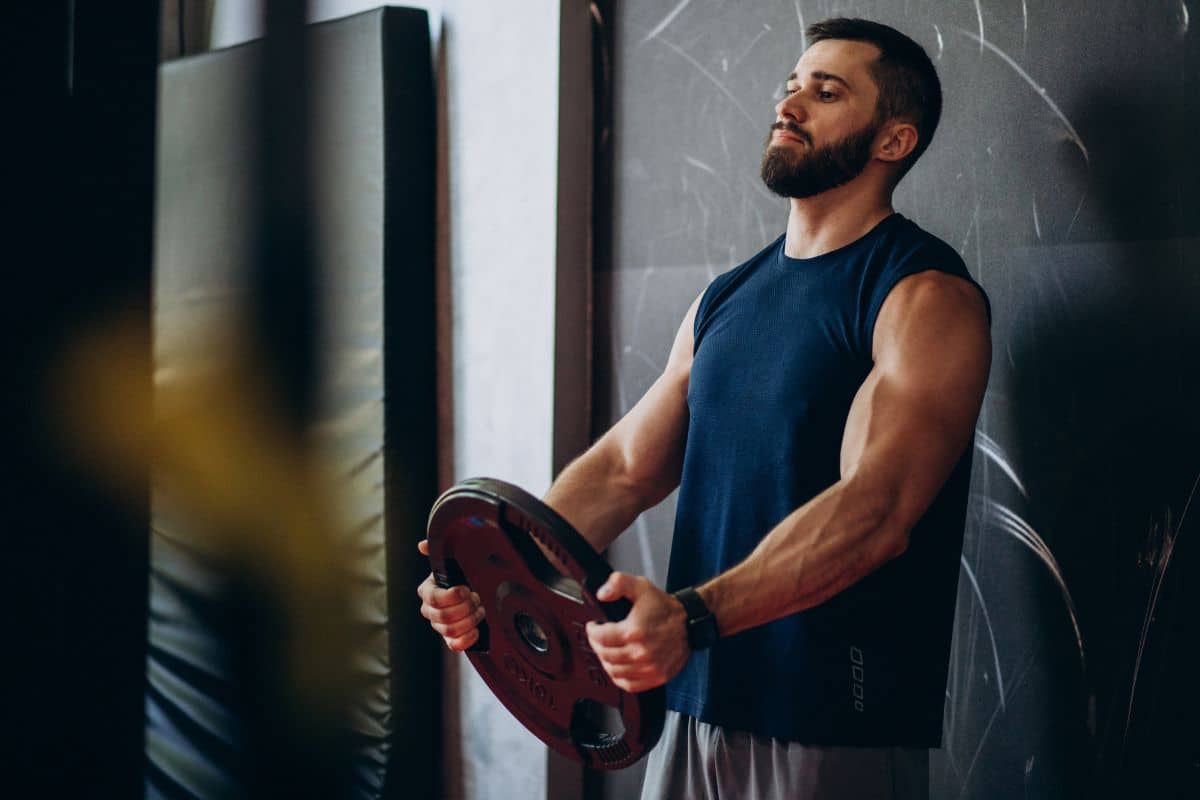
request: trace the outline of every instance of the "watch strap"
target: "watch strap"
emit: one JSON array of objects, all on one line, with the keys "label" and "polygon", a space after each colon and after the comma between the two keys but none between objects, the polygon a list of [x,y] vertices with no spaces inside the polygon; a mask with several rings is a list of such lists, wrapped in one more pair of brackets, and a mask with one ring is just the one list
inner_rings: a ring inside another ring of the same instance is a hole
[{"label": "watch strap", "polygon": [[672,594],[681,602],[687,615],[686,629],[689,645],[693,651],[706,649],[712,646],[718,637],[715,618],[699,594],[693,587],[685,587]]}]

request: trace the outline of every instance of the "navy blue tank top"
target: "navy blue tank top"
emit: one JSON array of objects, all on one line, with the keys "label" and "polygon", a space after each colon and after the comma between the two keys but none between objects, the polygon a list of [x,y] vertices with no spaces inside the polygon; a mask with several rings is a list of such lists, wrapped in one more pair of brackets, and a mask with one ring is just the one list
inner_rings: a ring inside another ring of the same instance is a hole
[{"label": "navy blue tank top", "polygon": [[[779,521],[839,479],[841,442],[851,403],[873,364],[871,343],[876,316],[887,294],[904,276],[935,269],[972,280],[961,258],[950,246],[894,213],[861,238],[837,250],[804,260],[784,256],[783,236],[743,264],[711,281],[699,304],[694,326],[694,354],[687,399],[690,416],[668,578],[668,590],[699,584],[741,562]],[[667,688],[668,707],[712,724],[807,744],[939,746],[948,660],[973,447],[969,446],[931,507],[913,529],[907,552],[821,605],[718,641],[712,649],[694,654]]]}]

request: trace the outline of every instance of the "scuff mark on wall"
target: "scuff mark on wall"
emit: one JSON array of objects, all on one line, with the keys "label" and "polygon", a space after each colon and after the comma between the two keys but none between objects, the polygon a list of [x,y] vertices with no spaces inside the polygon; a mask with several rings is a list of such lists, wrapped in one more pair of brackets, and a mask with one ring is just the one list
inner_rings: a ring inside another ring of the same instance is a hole
[{"label": "scuff mark on wall", "polygon": [[1024,498],[1029,498],[1029,493],[1013,467],[996,441],[983,431],[976,429],[976,447],[981,453],[998,466],[1011,481]]},{"label": "scuff mark on wall", "polygon": [[1068,139],[1074,143],[1080,151],[1086,163],[1090,164],[1090,155],[1088,149],[1071,122],[1043,87],[1036,82],[1024,68],[1009,55],[995,45],[965,29],[957,28],[952,28],[966,37],[978,42],[996,55],[1018,74],[1022,79],[1032,87],[1066,128]]},{"label": "scuff mark on wall", "polygon": [[675,44],[661,37],[656,37],[656,40],[674,52],[686,61],[697,71],[717,87],[722,93],[751,125],[757,128],[760,124],[745,108],[734,94],[730,91],[728,87],[692,56]]},{"label": "scuff mark on wall", "polygon": [[978,38],[980,45],[979,52],[982,56],[985,39],[984,25],[981,4],[980,0],[975,0],[975,7],[979,31]]},{"label": "scuff mark on wall", "polygon": [[994,520],[1000,529],[1008,533],[1032,552],[1043,562],[1058,585],[1068,613],[1074,632],[1083,672],[1087,672],[1086,656],[1082,634],[1073,600],[1060,566],[1044,540],[1031,525],[1020,516],[1007,507],[988,498],[981,498],[984,509]]},{"label": "scuff mark on wall", "polygon": [[986,625],[990,642],[992,648],[1000,710],[1006,710],[1006,700],[1004,688],[1002,671],[999,659],[999,653],[989,612],[980,587],[973,571],[964,556],[960,556],[960,564],[967,577],[978,600]]},{"label": "scuff mark on wall", "polygon": [[1130,689],[1122,743],[1123,748],[1128,739],[1141,667],[1149,635],[1153,625],[1160,595],[1180,531],[1184,523],[1200,482],[1200,474],[1193,485],[1177,524],[1172,526],[1168,515],[1167,523],[1157,530],[1152,529],[1147,545],[1150,549],[1149,558],[1154,567],[1154,573],[1136,655]]},{"label": "scuff mark on wall", "polygon": [[1027,49],[1028,39],[1028,9],[1026,0],[1022,0],[1022,52],[1025,53]]},{"label": "scuff mark on wall", "polygon": [[689,4],[692,0],[681,0],[681,2],[671,11],[651,30],[644,37],[638,44],[643,44],[655,38],[664,31]]}]

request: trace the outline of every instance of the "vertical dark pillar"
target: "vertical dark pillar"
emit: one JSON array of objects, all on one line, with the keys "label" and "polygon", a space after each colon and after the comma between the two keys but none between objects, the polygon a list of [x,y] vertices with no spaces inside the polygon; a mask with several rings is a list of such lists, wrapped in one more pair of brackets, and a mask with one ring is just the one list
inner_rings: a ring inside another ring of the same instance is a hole
[{"label": "vertical dark pillar", "polygon": [[[5,239],[5,333],[0,357],[5,373],[2,457],[7,493],[4,504],[5,562],[13,573],[6,585],[13,593],[4,649],[15,673],[6,687],[4,769],[0,775],[0,795],[135,797],[142,794],[148,507],[148,466],[131,455],[130,474],[146,476],[142,486],[117,498],[75,459],[56,382],[64,362],[78,347],[120,323],[134,340],[127,405],[144,418],[149,412],[150,367],[149,350],[158,3],[150,0],[118,4],[49,3],[26,6],[4,25],[13,40],[5,46],[7,131],[17,137],[6,154],[5,207],[14,210]],[[85,390],[67,398],[75,417],[94,418],[102,413]]]},{"label": "vertical dark pillar", "polygon": [[267,35],[257,80],[258,94],[250,103],[257,113],[256,126],[257,143],[255,165],[258,178],[256,256],[251,276],[252,328],[260,366],[268,371],[281,419],[299,437],[313,420],[317,400],[316,347],[320,338],[317,309],[310,154],[311,50],[304,28],[306,3],[289,0],[270,0],[266,4]]},{"label": "vertical dark pillar", "polygon": [[[609,379],[596,373],[610,371],[609,337],[598,336],[595,323],[598,297],[605,296],[605,288],[597,284],[611,274],[612,264],[613,108],[614,0],[594,0],[590,3],[591,29],[591,163],[590,258],[587,333],[589,346],[587,427],[589,431],[588,444],[601,436],[607,428],[607,419],[600,417],[608,411],[598,387],[605,386]],[[601,800],[613,782],[610,774],[593,770],[585,770],[582,800]]]},{"label": "vertical dark pillar", "polygon": [[[249,79],[257,89],[248,104],[253,116],[254,223],[249,274],[248,323],[250,361],[266,389],[269,416],[290,443],[284,447],[302,462],[314,458],[310,435],[320,407],[318,352],[323,323],[318,294],[315,199],[313,173],[313,76],[319,69],[306,27],[307,3],[294,0],[266,0],[262,56]],[[316,698],[286,680],[297,654],[298,631],[322,631],[315,620],[323,614],[349,625],[344,608],[321,608],[319,602],[344,602],[344,587],[336,585],[326,598],[297,601],[252,568],[234,566],[233,608],[240,619],[234,626],[235,685],[240,694],[235,706],[244,720],[246,735],[245,781],[249,797],[334,798],[350,796],[350,739],[344,728],[348,707],[342,714],[311,706]],[[334,557],[332,524],[325,520],[312,541],[292,544]],[[351,702],[347,687],[334,684],[323,688],[334,705]],[[272,568],[281,570],[289,545],[280,544]],[[327,677],[332,681],[342,676],[335,669]]]},{"label": "vertical dark pillar", "polygon": [[[597,91],[596,80],[603,77],[601,41],[601,16],[594,4],[567,1],[560,3],[557,189],[552,465],[555,475],[590,445],[592,356],[592,295],[595,215],[593,170],[598,146],[596,98],[604,95]],[[601,776],[549,750],[547,754],[547,790],[549,797],[584,800],[598,795]]]},{"label": "vertical dark pillar", "polygon": [[435,256],[436,112],[428,22],[425,12],[411,9],[388,9],[384,18],[385,185],[383,286],[384,296],[385,461],[389,591],[393,672],[392,701],[397,720],[384,797],[442,797],[441,723],[442,649],[416,610],[415,586],[428,575],[428,562],[415,550],[437,490],[436,321]]}]

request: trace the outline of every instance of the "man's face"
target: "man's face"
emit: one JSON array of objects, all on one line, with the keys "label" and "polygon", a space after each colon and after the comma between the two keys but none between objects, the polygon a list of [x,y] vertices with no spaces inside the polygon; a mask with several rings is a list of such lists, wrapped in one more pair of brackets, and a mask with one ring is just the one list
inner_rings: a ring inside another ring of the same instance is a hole
[{"label": "man's face", "polygon": [[768,189],[782,196],[794,198],[811,197],[846,183],[859,175],[872,158],[875,139],[880,127],[875,114],[878,91],[867,67],[880,54],[876,47],[866,43],[841,40],[824,40],[807,49],[786,83],[786,96],[776,106],[776,118],[767,140],[761,166],[761,176]]}]

